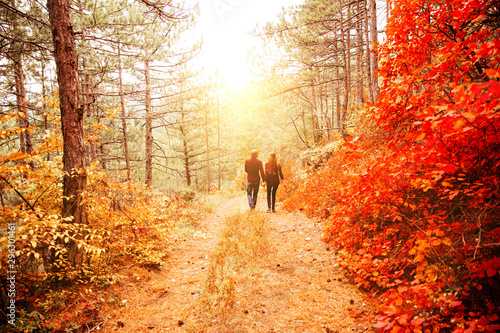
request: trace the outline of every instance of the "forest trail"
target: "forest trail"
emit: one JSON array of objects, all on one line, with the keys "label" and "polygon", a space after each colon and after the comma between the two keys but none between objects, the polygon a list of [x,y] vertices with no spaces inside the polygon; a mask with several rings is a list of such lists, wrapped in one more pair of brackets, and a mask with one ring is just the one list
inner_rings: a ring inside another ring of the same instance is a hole
[{"label": "forest trail", "polygon": [[[115,305],[106,305],[101,311],[104,321],[100,332],[346,332],[363,332],[368,330],[367,325],[355,321],[348,313],[363,308],[363,295],[342,276],[341,270],[332,263],[332,253],[321,240],[321,226],[302,215],[287,213],[279,210],[275,215],[265,213],[265,199],[261,193],[256,211],[250,212],[244,196],[227,200],[202,221],[193,233],[178,238],[165,265],[158,271],[132,267],[122,273],[125,277],[120,284],[105,292],[116,296]],[[227,311],[216,311],[203,304],[203,295],[211,262],[210,258],[221,237],[228,216],[236,213],[257,214],[265,219],[267,230],[265,251],[254,263],[231,275],[235,285],[234,302]]]}]

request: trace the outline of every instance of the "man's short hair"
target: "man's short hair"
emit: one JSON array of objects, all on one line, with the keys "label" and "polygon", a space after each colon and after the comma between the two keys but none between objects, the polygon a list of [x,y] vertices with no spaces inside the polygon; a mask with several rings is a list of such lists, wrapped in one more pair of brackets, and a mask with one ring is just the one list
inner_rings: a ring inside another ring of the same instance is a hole
[{"label": "man's short hair", "polygon": [[259,151],[255,149],[254,148],[251,152],[251,157],[253,158],[257,158],[259,153]]}]

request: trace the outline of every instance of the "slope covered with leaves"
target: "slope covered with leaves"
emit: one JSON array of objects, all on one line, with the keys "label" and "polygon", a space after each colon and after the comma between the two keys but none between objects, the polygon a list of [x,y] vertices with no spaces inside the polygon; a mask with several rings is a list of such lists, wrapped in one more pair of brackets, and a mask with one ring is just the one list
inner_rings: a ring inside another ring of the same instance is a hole
[{"label": "slope covered with leaves", "polygon": [[500,134],[499,7],[496,1],[416,1],[391,1],[391,13],[387,27],[387,42],[377,50],[381,64],[379,73],[383,80],[380,97],[375,106],[367,105],[364,126],[356,129],[349,141],[334,153],[325,166],[311,173],[291,195],[286,204],[289,209],[300,209],[325,219],[328,226],[323,239],[338,249],[340,263],[358,285],[376,295],[381,303],[373,326],[381,331],[404,332],[491,332],[500,330],[499,312],[500,230]]},{"label": "slope covered with leaves", "polygon": [[[80,315],[95,307],[84,298],[84,289],[95,284],[102,286],[113,284],[120,280],[120,270],[123,266],[139,265],[153,269],[163,265],[169,249],[169,240],[172,227],[196,222],[204,212],[204,206],[193,207],[181,198],[168,196],[133,180],[127,181],[126,173],[102,170],[96,162],[85,169],[88,179],[87,187],[83,197],[88,208],[86,225],[71,224],[69,219],[61,217],[63,177],[62,158],[56,154],[62,150],[61,131],[57,130],[48,130],[35,150],[30,154],[15,152],[0,155],[1,204],[0,209],[0,250],[3,254],[0,263],[0,308],[6,309],[12,296],[16,299],[17,322],[15,326],[6,326],[11,330],[28,332],[74,330],[84,327],[85,318]],[[2,129],[0,135],[4,139],[23,131],[11,122],[18,115],[7,115],[0,118]],[[84,251],[84,263],[78,266],[72,265],[70,260],[71,242]],[[16,289],[12,294],[10,279],[14,270]],[[98,133],[106,129],[105,125],[99,123],[93,132]],[[47,112],[47,117],[57,125],[57,116]],[[0,330],[7,325],[4,314],[0,319]],[[51,112],[57,112],[57,103],[51,103],[54,108]],[[90,292],[89,299],[95,298]]]}]

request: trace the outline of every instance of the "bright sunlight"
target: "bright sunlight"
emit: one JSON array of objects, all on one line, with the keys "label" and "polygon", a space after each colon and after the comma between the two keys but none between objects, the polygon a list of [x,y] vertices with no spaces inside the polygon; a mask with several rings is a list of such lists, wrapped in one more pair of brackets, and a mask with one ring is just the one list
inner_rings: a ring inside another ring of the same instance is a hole
[{"label": "bright sunlight", "polygon": [[262,41],[250,33],[258,26],[261,27],[270,21],[276,20],[283,7],[301,3],[301,0],[276,0],[272,1],[258,0],[251,1],[209,0],[200,3],[200,19],[197,27],[203,37],[203,43],[200,60],[202,66],[208,74],[217,72],[228,89],[234,91],[242,90],[246,84],[254,78],[259,69],[252,67],[252,57],[261,52]]}]

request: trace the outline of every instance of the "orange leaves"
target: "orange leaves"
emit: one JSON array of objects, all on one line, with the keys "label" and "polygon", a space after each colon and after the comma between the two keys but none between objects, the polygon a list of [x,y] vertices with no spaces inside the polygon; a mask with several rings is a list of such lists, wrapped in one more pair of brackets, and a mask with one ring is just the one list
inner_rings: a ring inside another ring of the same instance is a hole
[{"label": "orange leaves", "polygon": [[412,140],[415,142],[418,142],[424,139],[426,135],[425,132],[422,132]]},{"label": "orange leaves", "polygon": [[411,325],[416,326],[416,327],[420,326],[426,321],[425,318],[420,318],[422,317],[418,318],[419,317],[415,318],[411,321]]},{"label": "orange leaves", "polygon": [[[357,146],[348,141],[349,142],[345,142],[344,141],[343,146],[346,147],[350,148],[354,150],[357,149]],[[351,136],[351,140],[352,142],[352,138]]]},{"label": "orange leaves", "polygon": [[498,257],[497,257],[484,262],[477,268],[477,275],[481,278],[487,277],[488,278],[492,278],[499,274],[500,270],[500,258]]},{"label": "orange leaves", "polygon": [[19,114],[15,113],[9,113],[11,114],[6,114],[0,115],[0,122],[7,122],[14,118],[18,120]]},{"label": "orange leaves", "polygon": [[442,181],[441,184],[441,186],[446,187],[452,187],[454,186],[449,183],[450,182],[445,181]]},{"label": "orange leaves", "polygon": [[380,309],[381,312],[391,316],[396,314],[398,313],[398,309],[394,306],[392,305],[388,305],[390,306],[382,306]]},{"label": "orange leaves", "polygon": [[492,267],[488,267],[488,269],[486,271],[486,276],[488,277],[492,277],[496,275],[497,274],[497,270],[496,269]]},{"label": "orange leaves", "polygon": [[458,10],[456,10],[451,13],[453,18],[455,19],[459,19],[463,17],[463,12]]},{"label": "orange leaves", "polygon": [[406,286],[398,286],[399,287],[397,289],[398,293],[402,294],[406,292],[407,290],[408,292],[408,287]]},{"label": "orange leaves", "polygon": [[496,78],[500,78],[500,70],[498,69],[491,68],[487,68],[486,70],[485,68],[485,73],[487,76],[487,77],[491,79]]},{"label": "orange leaves", "polygon": [[424,262],[425,258],[424,254],[422,252],[418,252],[416,256],[414,257],[413,262],[417,264],[422,263],[420,262]]},{"label": "orange leaves", "polygon": [[339,261],[360,287],[379,293],[381,305],[375,326],[379,331],[424,332],[428,331],[485,332],[499,322],[492,314],[500,307],[500,300],[490,296],[500,293],[498,282],[500,263],[498,256],[500,205],[499,191],[500,185],[500,77],[498,60],[500,40],[488,21],[485,9],[493,1],[411,1],[395,0],[390,3],[394,7],[387,31],[388,43],[381,48],[381,55],[384,59],[380,72],[385,80],[377,107],[368,111],[375,123],[369,125],[381,129],[373,136],[357,141],[351,138],[337,151],[324,169],[311,175],[308,182],[293,196],[312,214],[320,214],[320,207],[327,206],[329,212],[327,240],[339,249]]},{"label": "orange leaves", "polygon": [[442,242],[441,239],[437,238],[433,238],[431,241],[431,245],[433,246],[437,246],[441,245]]},{"label": "orange leaves", "polygon": [[462,119],[458,119],[453,126],[453,129],[456,130],[457,130],[463,127],[467,122],[466,120]]}]

